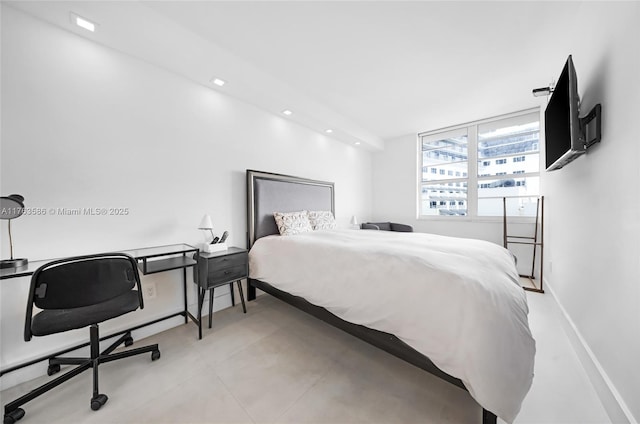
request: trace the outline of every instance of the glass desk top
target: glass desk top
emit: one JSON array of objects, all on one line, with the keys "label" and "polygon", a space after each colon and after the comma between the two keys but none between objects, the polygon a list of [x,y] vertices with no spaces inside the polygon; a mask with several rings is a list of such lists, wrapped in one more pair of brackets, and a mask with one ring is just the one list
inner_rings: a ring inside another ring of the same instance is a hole
[{"label": "glass desk top", "polygon": [[[118,251],[112,253],[124,253],[130,255],[136,260],[146,262],[147,259],[152,258],[182,254],[190,252],[198,252],[199,249],[187,244],[172,244],[172,245],[148,247],[130,250]],[[5,279],[14,278],[32,275],[39,267],[57,259],[46,259],[44,260],[29,261],[27,265],[21,267],[0,269],[0,280]],[[179,267],[194,266],[195,260],[191,261],[182,261],[173,265]],[[168,270],[163,268],[159,270]],[[183,266],[177,266],[181,264]]]},{"label": "glass desk top", "polygon": [[187,244],[172,244],[174,245],[158,246],[127,250],[119,252],[127,254],[138,260],[160,256],[165,256],[173,254],[179,254],[192,251],[195,252],[199,249]]}]

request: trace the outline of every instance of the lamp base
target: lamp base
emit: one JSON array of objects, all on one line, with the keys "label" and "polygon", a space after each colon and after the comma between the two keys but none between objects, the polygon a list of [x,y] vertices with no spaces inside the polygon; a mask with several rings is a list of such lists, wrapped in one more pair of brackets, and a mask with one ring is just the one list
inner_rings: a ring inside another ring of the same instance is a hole
[{"label": "lamp base", "polygon": [[21,259],[13,259],[1,260],[0,263],[0,269],[12,268],[16,268],[20,267],[25,266],[28,264],[28,259],[24,258],[19,258]]}]

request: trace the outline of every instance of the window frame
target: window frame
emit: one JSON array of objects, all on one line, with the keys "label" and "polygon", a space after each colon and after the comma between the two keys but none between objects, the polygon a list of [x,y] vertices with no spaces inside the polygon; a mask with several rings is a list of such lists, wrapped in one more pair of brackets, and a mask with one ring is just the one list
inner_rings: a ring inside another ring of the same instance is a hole
[{"label": "window frame", "polygon": [[[540,124],[539,129],[538,156],[538,172],[516,174],[520,177],[540,177],[539,197],[542,192],[542,181],[541,176],[544,140],[543,116],[540,107],[536,107],[519,111],[429,131],[418,133],[416,145],[417,149],[416,184],[416,220],[463,222],[502,222],[502,216],[486,216],[478,215],[479,184],[482,179],[478,174],[478,133],[480,125],[530,114],[536,113]],[[467,129],[467,176],[458,178],[428,181],[423,181],[422,177],[423,161],[422,138],[455,131]],[[467,184],[467,215],[422,215],[422,186],[429,184],[448,183],[462,182]],[[509,216],[510,222],[531,223],[535,221],[535,217],[524,216],[520,217]],[[516,154],[512,156],[523,156],[523,154]]]}]

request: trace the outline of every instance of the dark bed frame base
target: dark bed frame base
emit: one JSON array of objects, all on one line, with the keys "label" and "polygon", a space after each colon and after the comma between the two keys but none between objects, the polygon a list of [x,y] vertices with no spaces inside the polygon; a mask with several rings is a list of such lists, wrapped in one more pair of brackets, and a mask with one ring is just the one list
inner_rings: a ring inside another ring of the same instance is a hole
[{"label": "dark bed frame base", "polygon": [[[339,318],[325,309],[312,304],[300,297],[289,294],[259,280],[248,279],[248,300],[255,300],[257,288],[327,323],[377,347],[460,388],[466,389],[462,381],[444,372],[438,368],[425,356],[415,350],[393,335],[348,322]],[[482,424],[497,424],[497,416],[483,408],[482,413]]]}]

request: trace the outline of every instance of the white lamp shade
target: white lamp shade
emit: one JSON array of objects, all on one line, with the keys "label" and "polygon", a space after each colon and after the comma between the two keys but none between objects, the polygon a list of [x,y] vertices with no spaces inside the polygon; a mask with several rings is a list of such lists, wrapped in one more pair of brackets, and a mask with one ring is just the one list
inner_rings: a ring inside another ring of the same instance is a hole
[{"label": "white lamp shade", "polygon": [[213,228],[212,221],[210,215],[206,214],[205,214],[202,219],[198,228],[198,229],[205,230],[209,230]]},{"label": "white lamp shade", "polygon": [[350,224],[353,226],[357,226],[358,224],[356,216],[355,215],[351,217]]}]

